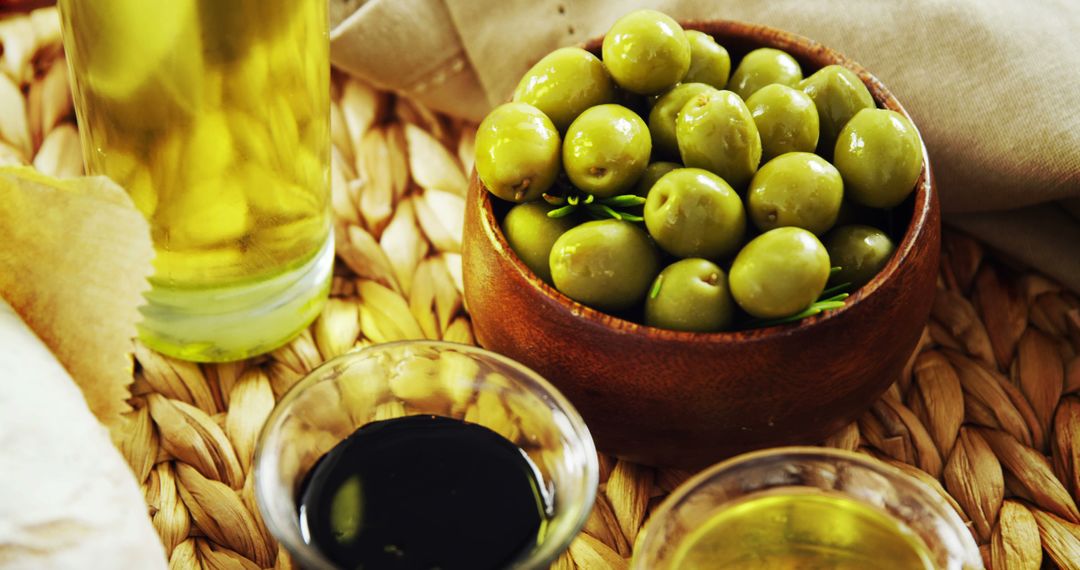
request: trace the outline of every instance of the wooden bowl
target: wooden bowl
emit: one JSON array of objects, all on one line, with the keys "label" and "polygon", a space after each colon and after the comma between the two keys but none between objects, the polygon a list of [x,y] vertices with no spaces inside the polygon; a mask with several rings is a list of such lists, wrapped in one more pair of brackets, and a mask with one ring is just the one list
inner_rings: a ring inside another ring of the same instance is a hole
[{"label": "wooden bowl", "polygon": [[[862,414],[897,379],[917,343],[930,312],[938,265],[940,232],[939,205],[928,159],[912,196],[890,214],[900,240],[894,255],[876,278],[853,294],[844,307],[794,324],[751,330],[707,334],[661,330],[614,317],[572,301],[535,276],[512,252],[501,231],[491,197],[473,172],[466,206],[463,251],[465,296],[479,344],[528,365],[555,384],[580,411],[602,451],[647,464],[699,467],[746,450],[780,445],[818,443]],[[805,75],[834,62],[852,70],[863,80],[879,106],[907,114],[883,84],[858,64],[812,40],[765,26],[726,21],[684,22],[684,27],[709,33],[731,52],[734,61],[754,47],[776,47],[799,59]],[[598,53],[600,39],[585,46]]]},{"label": "wooden bowl", "polygon": [[26,12],[38,8],[55,4],[55,0],[0,0],[0,14],[12,12]]}]

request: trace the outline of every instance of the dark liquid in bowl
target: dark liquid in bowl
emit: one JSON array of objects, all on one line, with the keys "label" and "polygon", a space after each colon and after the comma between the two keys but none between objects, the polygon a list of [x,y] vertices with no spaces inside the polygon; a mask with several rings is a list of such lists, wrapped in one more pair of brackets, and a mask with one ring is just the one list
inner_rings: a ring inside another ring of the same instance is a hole
[{"label": "dark liquid in bowl", "polygon": [[305,478],[299,496],[300,524],[305,540],[340,568],[403,570],[482,570],[503,568],[539,543],[548,511],[533,464],[519,447],[485,427],[445,417],[410,416],[366,424],[323,456]]}]

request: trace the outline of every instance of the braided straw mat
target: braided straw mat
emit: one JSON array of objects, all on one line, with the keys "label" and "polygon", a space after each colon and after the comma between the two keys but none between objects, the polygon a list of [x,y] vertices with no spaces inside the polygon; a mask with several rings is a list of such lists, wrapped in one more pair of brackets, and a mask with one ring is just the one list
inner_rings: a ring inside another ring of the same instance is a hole
[{"label": "braided straw mat", "polygon": [[[290,568],[294,565],[262,525],[252,493],[251,463],[256,436],[278,397],[322,361],[364,345],[422,337],[473,343],[470,320],[462,305],[460,253],[466,174],[472,167],[474,128],[335,73],[333,93],[333,207],[337,220],[337,261],[331,299],[320,318],[296,340],[266,356],[237,363],[200,365],[174,360],[136,345],[135,428],[120,445],[144,491],[150,514],[174,568]],[[1080,299],[1044,277],[1004,263],[967,236],[946,231],[938,290],[931,321],[906,372],[866,414],[824,444],[864,452],[901,467],[946,497],[970,528],[990,569],[1080,568]],[[0,19],[0,163],[28,163],[53,176],[80,175],[83,164],[55,12],[48,8]],[[626,568],[639,530],[662,499],[691,473],[655,469],[601,456],[601,491],[585,528],[555,568]]]}]

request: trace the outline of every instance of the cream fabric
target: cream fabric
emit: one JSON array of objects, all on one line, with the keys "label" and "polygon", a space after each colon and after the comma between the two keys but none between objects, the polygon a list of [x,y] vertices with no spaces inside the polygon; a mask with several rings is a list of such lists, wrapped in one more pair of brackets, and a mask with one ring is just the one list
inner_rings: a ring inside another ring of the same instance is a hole
[{"label": "cream fabric", "polygon": [[76,383],[50,350],[1,296],[0,299],[0,389],[0,487],[5,491],[0,506],[0,568],[7,570],[77,570],[89,568],[114,569],[166,570],[168,564],[163,547],[148,516],[144,495],[124,458],[110,440],[109,431],[94,417]]},{"label": "cream fabric", "polygon": [[[379,85],[406,92],[443,111],[478,120],[489,107],[507,99],[522,74],[538,59],[557,46],[577,44],[603,33],[619,15],[639,7],[654,7],[681,19],[733,19],[766,24],[811,37],[842,52],[874,72],[905,105],[922,131],[938,181],[947,220],[995,245],[1008,244],[1008,251],[1080,291],[1080,218],[1076,216],[1080,197],[1080,2],[1073,0],[906,0],[649,0],[370,0],[334,29],[332,51],[335,63]],[[970,213],[1018,209],[1039,204],[1045,206],[990,216]]]}]

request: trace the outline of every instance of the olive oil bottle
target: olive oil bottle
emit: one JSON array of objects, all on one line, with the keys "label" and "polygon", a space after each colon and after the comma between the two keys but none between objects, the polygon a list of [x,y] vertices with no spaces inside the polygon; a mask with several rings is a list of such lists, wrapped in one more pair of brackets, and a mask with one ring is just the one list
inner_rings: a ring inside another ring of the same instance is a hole
[{"label": "olive oil bottle", "polygon": [[540,485],[536,468],[520,448],[484,426],[438,416],[410,416],[367,424],[330,450],[312,468],[301,487],[298,500],[301,531],[304,539],[338,567],[395,570],[494,570],[504,568],[542,541],[551,506]]},{"label": "olive oil bottle", "polygon": [[268,351],[290,339],[317,315],[329,285],[333,256],[329,230],[329,52],[327,0],[59,0],[64,36],[87,168],[91,174],[108,176],[124,188],[148,221],[156,253],[152,286],[140,331],[143,341],[157,350],[191,360],[210,361],[233,360]]},{"label": "olive oil bottle", "polygon": [[734,568],[745,570],[935,570],[929,550],[919,537],[902,523],[870,506],[847,497],[823,492],[801,492],[781,491],[749,496],[735,505],[725,508],[688,536],[677,548],[672,567],[684,570]]}]

